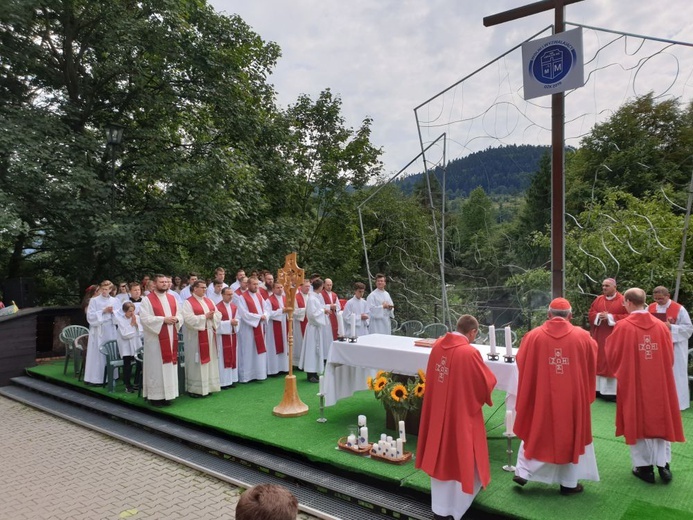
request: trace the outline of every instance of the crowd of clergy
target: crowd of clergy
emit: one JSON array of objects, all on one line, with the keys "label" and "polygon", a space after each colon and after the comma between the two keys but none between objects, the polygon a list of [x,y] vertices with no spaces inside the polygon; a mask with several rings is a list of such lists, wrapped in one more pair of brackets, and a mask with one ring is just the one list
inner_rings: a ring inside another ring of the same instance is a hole
[{"label": "crowd of clergy", "polygon": [[[523,487],[530,482],[558,484],[560,495],[577,495],[585,490],[580,482],[600,480],[592,437],[591,405],[597,397],[616,403],[616,436],[623,436],[630,449],[633,476],[649,484],[655,484],[655,466],[663,483],[672,482],[671,442],[685,442],[680,411],[690,407],[688,376],[688,340],[693,333],[693,325],[685,308],[672,300],[666,287],[655,287],[650,306],[644,290],[633,287],[621,295],[613,278],[606,279],[589,312],[590,331],[572,325],[572,305],[562,297],[550,302],[547,322],[524,335],[517,355],[518,387],[511,433],[521,439],[513,482]],[[142,394],[153,406],[169,406],[179,393],[177,363],[185,361],[185,392],[199,398],[244,383],[288,372],[290,363],[304,371],[309,381],[317,383],[333,341],[340,336],[356,337],[372,333],[389,334],[395,306],[386,288],[386,276],[376,275],[376,288],[364,299],[365,283],[354,283],[352,298],[345,302],[333,290],[331,279],[313,275],[299,286],[292,305],[287,305],[285,289],[269,271],[247,274],[239,269],[234,282],[227,287],[224,268],[218,268],[209,281],[190,273],[186,282],[163,275],[115,287],[109,280],[101,283],[85,304],[90,330],[85,376],[86,383],[103,385],[105,361],[97,346],[116,338],[124,361],[125,391],[134,391],[131,366],[139,348],[143,348]],[[435,341],[428,362],[416,464],[431,477],[432,507],[436,519],[461,519],[481,488],[490,483],[490,466],[482,406],[491,404],[491,393],[497,380],[473,345],[479,326],[474,316],[460,316],[456,330]],[[289,306],[293,313],[293,352],[290,360],[287,321]],[[179,354],[179,337],[183,343],[184,356]]]},{"label": "crowd of clergy", "polygon": [[[645,291],[634,287],[620,294],[613,278],[607,278],[602,285],[602,294],[593,301],[589,314],[591,331],[572,325],[572,305],[565,298],[556,298],[550,303],[546,322],[523,336],[516,358],[519,379],[513,420],[506,433],[519,437],[520,443],[513,481],[522,488],[531,482],[558,485],[560,494],[566,496],[577,495],[585,491],[580,481],[600,481],[592,435],[591,406],[597,397],[615,402],[616,436],[623,436],[630,450],[632,475],[650,485],[656,483],[655,467],[662,483],[668,484],[673,480],[671,442],[685,442],[681,412],[690,406],[688,371],[688,340],[693,333],[693,326],[686,309],[672,300],[666,287],[658,286],[653,291],[653,303],[648,305]],[[492,405],[491,394],[497,380],[477,349],[471,345],[478,331],[478,323],[474,317],[466,315],[459,318],[456,331],[448,333],[433,345],[426,373],[426,390],[418,439],[416,466],[430,475],[432,508],[436,520],[459,520],[469,508],[478,492],[491,481],[483,406]]]},{"label": "crowd of clergy", "polygon": [[[357,337],[371,333],[390,334],[394,310],[392,299],[385,289],[387,279],[381,274],[376,275],[376,288],[364,299],[365,284],[358,282],[353,286],[354,296],[347,301],[338,297],[329,278],[323,280],[317,273],[303,281],[296,292],[293,305],[287,305],[286,292],[270,271],[252,272],[247,277],[244,269],[239,269],[232,284],[227,286],[225,269],[219,266],[210,280],[201,279],[197,273],[191,273],[184,279],[159,274],[138,282],[114,284],[107,280],[90,288],[84,305],[90,329],[85,368],[85,383],[95,385],[103,385],[106,359],[98,347],[108,340],[117,340],[122,360],[125,392],[137,391],[138,372],[133,375],[138,350],[142,348],[142,396],[155,406],[168,406],[179,394],[178,363],[184,364],[185,392],[192,397],[201,397],[245,383],[288,372],[290,363],[306,372],[308,382],[317,383],[324,368],[331,344],[339,336]],[[290,359],[288,315],[292,309],[292,359]]]}]

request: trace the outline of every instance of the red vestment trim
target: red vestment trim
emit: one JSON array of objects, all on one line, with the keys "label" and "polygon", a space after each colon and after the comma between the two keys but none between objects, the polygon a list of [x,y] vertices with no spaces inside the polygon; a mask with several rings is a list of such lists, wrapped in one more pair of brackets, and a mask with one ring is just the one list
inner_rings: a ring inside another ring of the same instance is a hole
[{"label": "red vestment trim", "polygon": [[[201,331],[197,331],[200,357],[201,364],[206,364],[210,362],[210,350],[209,337],[206,329]],[[190,303],[193,311],[195,315],[203,315],[210,311],[215,309],[213,302],[209,299],[205,297],[203,299],[209,310],[205,310],[199,300],[198,300],[193,296],[187,299]]]},{"label": "red vestment trim", "polygon": [[[159,341],[163,364],[170,363],[177,364],[178,352],[178,334],[174,334],[172,345],[168,330],[168,325],[164,323],[159,334]],[[153,291],[148,296],[155,316],[166,317],[162,303]],[[177,307],[175,298],[171,294],[166,294],[167,299],[173,316],[177,315]]]},{"label": "red vestment trim", "polygon": [[[257,327],[254,327],[254,337],[256,345],[256,349],[258,354],[266,353],[265,343],[262,328],[262,323],[260,322]],[[250,291],[245,291],[242,295],[245,301],[249,311],[254,314],[260,314],[257,309],[255,302],[250,295]],[[262,296],[256,293],[260,301],[261,306],[262,304]]]},{"label": "red vestment trim", "polygon": [[[284,354],[284,346],[282,326],[282,322],[277,320],[273,320],[273,331],[276,354]],[[272,294],[269,299],[273,310],[278,310],[281,308],[278,301],[276,295]],[[284,303],[284,298],[282,295],[282,303]]]},{"label": "red vestment trim", "polygon": [[[237,368],[237,338],[232,328],[232,334],[221,334],[224,368]],[[237,313],[237,306],[230,302],[231,312],[231,317],[229,314],[223,301],[217,305],[217,309],[222,313],[222,321],[229,321],[235,318]]]},{"label": "red vestment trim", "polygon": [[[329,314],[329,318],[332,330],[333,341],[337,339],[338,324],[337,321],[336,312],[331,310]],[[322,293],[325,303],[330,304],[336,304],[337,300],[337,296],[334,292],[328,293],[323,290]]]},{"label": "red vestment trim", "polygon": [[[667,321],[671,324],[676,324],[679,313],[682,306],[676,302],[670,299],[670,304],[666,311],[666,315]],[[657,304],[656,302],[649,305],[648,310],[650,313],[655,314],[657,313]]]},{"label": "red vestment trim", "polygon": [[[305,300],[303,295],[304,294],[300,292],[296,294],[296,301],[298,305],[298,308],[306,308]],[[303,320],[300,323],[300,327],[302,336],[305,336],[305,331],[308,323],[307,316],[304,316]]]}]

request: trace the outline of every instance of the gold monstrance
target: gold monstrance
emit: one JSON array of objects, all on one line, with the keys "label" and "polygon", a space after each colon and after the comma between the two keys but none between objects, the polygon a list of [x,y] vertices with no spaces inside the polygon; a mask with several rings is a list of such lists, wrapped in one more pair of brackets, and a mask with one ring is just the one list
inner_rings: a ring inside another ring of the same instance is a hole
[{"label": "gold monstrance", "polygon": [[286,256],[284,267],[278,270],[277,281],[283,284],[286,298],[287,320],[287,336],[289,347],[289,373],[286,377],[283,398],[280,404],[273,408],[273,414],[280,417],[298,417],[308,413],[309,407],[301,401],[297,391],[296,377],[293,373],[293,312],[296,292],[304,280],[304,270],[297,266],[297,254],[293,252]]}]

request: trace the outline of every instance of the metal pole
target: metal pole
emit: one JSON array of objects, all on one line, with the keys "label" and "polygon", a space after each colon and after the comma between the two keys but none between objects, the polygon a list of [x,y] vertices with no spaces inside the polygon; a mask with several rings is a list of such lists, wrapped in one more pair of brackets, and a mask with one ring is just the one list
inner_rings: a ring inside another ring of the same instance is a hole
[{"label": "metal pole", "polygon": [[683,230],[682,243],[679,261],[677,271],[675,289],[673,299],[678,302],[678,298],[683,271],[687,239],[691,210],[693,202],[693,170],[689,187],[687,206]]},{"label": "metal pole", "polygon": [[[551,222],[552,292],[553,298],[562,297],[565,289],[564,268],[565,253],[564,232],[565,194],[564,167],[564,149],[565,131],[564,126],[565,110],[564,93],[552,94],[552,215]],[[556,4],[554,35],[565,31],[565,6]]]}]

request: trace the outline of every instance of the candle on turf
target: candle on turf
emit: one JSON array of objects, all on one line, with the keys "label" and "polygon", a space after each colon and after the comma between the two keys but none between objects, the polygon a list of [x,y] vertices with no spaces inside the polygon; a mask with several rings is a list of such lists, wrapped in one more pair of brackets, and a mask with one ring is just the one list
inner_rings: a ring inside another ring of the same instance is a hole
[{"label": "candle on turf", "polygon": [[324,381],[324,377],[325,376],[321,375],[319,377],[319,394],[323,396],[325,395]]},{"label": "candle on turf", "polygon": [[388,436],[387,435],[386,440],[389,444],[392,444],[393,440],[393,437],[392,436]]},{"label": "candle on turf", "polygon": [[506,412],[505,423],[506,429],[506,433],[510,434],[513,433],[514,423],[514,415],[513,411],[509,411]]},{"label": "candle on turf", "polygon": [[497,355],[496,344],[495,325],[490,325],[488,329],[489,340],[490,348],[490,353],[493,355]]},{"label": "candle on turf", "polygon": [[354,434],[350,434],[347,438],[347,446],[350,447],[354,446],[356,443],[356,437]]},{"label": "candle on turf", "polygon": [[403,440],[399,437],[396,441],[396,446],[397,456],[399,457],[403,457],[404,453],[403,446]]},{"label": "candle on turf", "polygon": [[399,435],[399,436],[403,442],[406,442],[405,424],[403,420],[400,420],[398,425]]},{"label": "candle on turf", "polygon": [[368,427],[364,426],[360,428],[360,434],[358,442],[360,448],[364,448],[367,447],[368,443]]},{"label": "candle on turf", "polygon": [[396,447],[390,447],[388,451],[388,458],[395,459],[397,456],[396,451]]},{"label": "candle on turf", "polygon": [[360,427],[367,426],[367,420],[365,415],[359,415],[358,418],[358,426]]},{"label": "candle on turf", "polygon": [[384,433],[382,433],[380,439],[382,441],[386,441],[387,439],[387,435]]},{"label": "candle on turf", "polygon": [[351,319],[351,337],[354,338],[356,337],[356,314],[352,314]]},{"label": "candle on turf", "polygon": [[506,356],[512,356],[512,339],[511,330],[509,326],[505,326],[505,338]]}]

